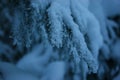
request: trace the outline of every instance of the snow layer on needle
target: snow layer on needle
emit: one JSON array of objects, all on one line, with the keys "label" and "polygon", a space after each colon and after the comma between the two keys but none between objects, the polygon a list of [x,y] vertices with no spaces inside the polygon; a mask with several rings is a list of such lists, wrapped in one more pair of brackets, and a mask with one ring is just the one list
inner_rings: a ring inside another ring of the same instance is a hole
[{"label": "snow layer on needle", "polygon": [[38,75],[36,76],[41,76],[42,72],[43,73],[45,66],[45,64],[47,64],[49,60],[52,53],[53,53],[51,47],[49,46],[44,46],[44,44],[42,44],[37,46],[30,52],[32,53],[29,53],[26,55],[21,59],[20,60],[17,64],[17,68],[18,66],[19,68],[29,72]]},{"label": "snow layer on needle", "polygon": [[[80,3],[79,4],[75,5],[77,4],[72,4],[72,8],[71,11],[72,9],[72,14],[75,21],[79,26],[80,30],[81,31],[83,35],[87,35],[87,40],[85,41],[88,41],[87,45],[88,45],[94,55],[94,57],[97,57],[99,47],[100,48],[102,44],[102,36],[100,30],[100,25],[97,19],[96,18],[93,14],[94,13],[91,13],[88,9],[81,5],[79,5]],[[73,3],[72,1],[71,3]],[[94,34],[95,33],[97,34]]]},{"label": "snow layer on needle", "polygon": [[[97,61],[95,61],[91,52],[91,50],[90,52],[87,46],[87,42],[86,44],[84,36],[81,32],[82,30],[83,29],[85,30],[85,26],[86,28],[87,26],[88,30],[90,29],[90,31],[88,31],[88,35],[89,34],[90,34],[90,32],[94,33],[95,31],[95,30],[97,30],[96,32],[99,34],[97,34],[94,36],[92,36],[93,34],[89,35],[88,36],[90,40],[90,43],[92,39],[93,41],[95,37],[96,38],[98,36],[100,36],[99,41],[100,43],[101,37],[100,33],[99,33],[99,29],[100,28],[96,28],[96,25],[97,23],[97,27],[99,27],[99,25],[96,21],[96,23],[95,25],[91,23],[89,23],[93,26],[88,26],[89,24],[87,25],[88,22],[90,21],[87,21],[91,19],[89,18],[93,18],[94,22],[96,19],[94,21],[94,17],[88,17],[92,15],[91,14],[86,8],[82,7],[84,6],[78,7],[76,9],[75,4],[76,3],[78,2],[76,1],[77,2],[72,2],[72,0],[70,4],[70,0],[66,0],[66,2],[65,2],[62,0],[59,1],[59,0],[55,1],[54,3],[53,5],[52,3],[49,9],[49,11],[51,11],[55,9],[56,11],[56,6],[58,6],[59,13],[63,13],[60,16],[61,19],[62,17],[62,20],[66,26],[66,28],[71,30],[72,40],[72,42],[78,53],[81,59],[82,57],[87,63],[90,68],[91,69],[93,69],[90,71],[94,71],[93,72],[97,70]],[[76,23],[73,19],[75,15],[75,18],[77,18],[76,20],[79,21],[79,23],[81,25],[77,26],[79,25],[77,24]],[[82,23],[83,22],[81,22],[78,20],[82,20],[81,21],[84,20],[85,23],[83,23],[84,24],[86,23],[86,25],[83,26]],[[78,12],[73,12],[75,11],[71,12],[71,8],[73,11],[75,9],[77,11],[78,9]],[[57,14],[51,14],[54,16],[56,15],[57,17]],[[98,50],[98,48],[96,45],[97,49],[92,49],[94,50]],[[79,14],[76,17],[75,14]],[[91,44],[94,45],[92,44],[96,44],[92,42]],[[79,30],[79,27],[81,28],[81,30]],[[78,17],[80,16],[82,15],[82,16],[83,17]],[[87,31],[85,32],[82,33],[87,33]],[[84,14],[86,13],[86,15],[83,15]],[[70,15],[74,14],[73,16]],[[60,6],[57,5],[59,4]],[[55,27],[57,26],[52,26]],[[96,54],[98,53],[93,53]],[[79,15],[80,13],[81,15]],[[82,29],[81,27],[83,27]],[[64,3],[66,4],[63,4]],[[72,8],[71,7],[72,5]]]},{"label": "snow layer on needle", "polygon": [[120,5],[120,1],[118,0],[102,0],[102,5],[104,10],[106,14],[106,16],[112,16],[119,15],[120,13],[120,8],[119,10]]},{"label": "snow layer on needle", "polygon": [[102,0],[91,0],[90,3],[89,8],[90,12],[94,15],[99,22],[101,33],[104,38],[103,37],[104,41],[107,41],[107,43],[109,39],[108,35],[106,22],[106,18],[102,5]]},{"label": "snow layer on needle", "polygon": [[[15,32],[14,34],[17,36],[16,33],[18,34],[19,28],[23,29],[23,33],[25,33],[24,36],[21,32],[20,36],[26,39],[22,39],[22,40],[21,44],[22,43],[29,46],[30,45],[34,43],[32,42],[36,42],[36,38],[38,35],[38,39],[37,41],[41,40],[42,43],[45,39],[46,43],[48,41],[53,47],[57,47],[58,49],[65,48],[67,49],[63,49],[68,51],[65,55],[69,56],[70,52],[68,55],[67,53],[71,51],[69,49],[75,48],[72,53],[73,53],[74,56],[78,55],[79,58],[84,60],[87,64],[89,68],[90,71],[95,72],[96,72],[98,67],[97,60],[98,51],[102,43],[102,39],[101,35],[98,21],[94,16],[88,9],[89,1],[87,0],[85,0],[85,2],[82,0],[47,0],[49,1],[40,0],[34,1],[32,0],[32,5],[28,6],[30,7],[30,13],[28,9],[28,11],[26,11],[27,16],[23,15],[26,17],[30,16],[29,17],[27,20],[26,18],[22,26],[17,26],[19,27],[15,30],[18,31],[18,32]],[[72,46],[63,47],[67,45],[71,45]],[[71,40],[68,42],[64,40],[66,40]],[[45,37],[47,38],[42,38],[42,36]],[[82,3],[86,3],[84,4],[82,6]],[[87,38],[85,37],[87,34]],[[43,1],[43,5],[42,3]],[[17,37],[19,39],[21,39]],[[65,52],[64,50],[63,52]],[[76,58],[75,56],[74,58]]]},{"label": "snow layer on needle", "polygon": [[59,4],[53,3],[50,5],[55,5],[57,6],[53,6],[48,9],[48,13],[49,23],[50,27],[49,25],[49,31],[50,35],[49,38],[50,36],[50,41],[53,46],[57,46],[58,48],[62,46],[62,34],[63,36],[62,32],[63,30],[62,23],[62,19],[61,14],[62,14],[59,9],[60,5],[59,7]]},{"label": "snow layer on needle", "polygon": [[81,4],[82,5],[87,8],[88,8],[89,4],[89,0],[79,0],[79,1]]},{"label": "snow layer on needle", "polygon": [[39,45],[35,47],[32,51],[32,52],[26,55],[17,63],[17,67],[18,67],[23,70],[28,72],[37,76],[39,76],[40,80],[49,80],[47,79],[52,80],[63,80],[64,76],[66,72],[66,63],[63,61],[48,62],[50,61],[50,58],[53,53],[52,48],[51,50],[51,46],[50,46]]},{"label": "snow layer on needle", "polygon": [[16,67],[16,66],[9,63],[4,62],[0,62],[0,71],[2,74],[3,80],[39,80],[39,78],[38,77],[34,75],[24,71]]},{"label": "snow layer on needle", "polygon": [[46,69],[45,70],[44,75],[41,80],[65,80],[62,78],[64,78],[66,70],[66,66],[65,62],[61,61],[56,61],[51,63],[50,63]]}]

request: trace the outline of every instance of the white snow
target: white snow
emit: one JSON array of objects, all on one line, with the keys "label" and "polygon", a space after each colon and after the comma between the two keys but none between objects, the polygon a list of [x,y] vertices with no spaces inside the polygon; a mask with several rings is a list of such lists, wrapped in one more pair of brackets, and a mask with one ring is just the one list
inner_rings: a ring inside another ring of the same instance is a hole
[{"label": "white snow", "polygon": [[0,71],[2,74],[3,80],[39,80],[39,78],[34,75],[27,72],[23,71],[15,66],[16,65],[13,65],[9,63],[4,62],[0,62]]},{"label": "white snow", "polygon": [[26,55],[21,59],[20,60],[17,64],[17,68],[18,66],[19,68],[29,72],[38,76],[41,76],[42,72],[43,74],[44,69],[46,66],[45,65],[47,64],[52,53],[52,50],[50,46],[48,47],[49,46],[45,47],[43,45],[45,44],[42,44],[37,46],[31,51],[33,52],[29,53]]},{"label": "white snow", "polygon": [[114,16],[119,14],[120,16],[120,7],[119,9],[120,5],[120,0],[102,0],[102,5],[105,12],[107,16]]},{"label": "white snow", "polygon": [[43,76],[41,80],[63,80],[67,69],[66,68],[66,63],[63,61],[56,61],[51,63],[50,63],[47,68],[46,68]]}]

